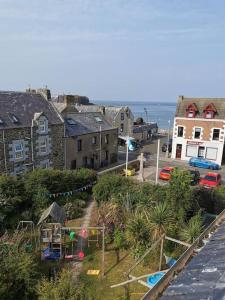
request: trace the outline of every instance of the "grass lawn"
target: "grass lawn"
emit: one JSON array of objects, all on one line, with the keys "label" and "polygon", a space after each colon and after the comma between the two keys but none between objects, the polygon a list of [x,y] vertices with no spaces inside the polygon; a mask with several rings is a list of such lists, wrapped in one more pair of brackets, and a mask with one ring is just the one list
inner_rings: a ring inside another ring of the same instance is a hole
[{"label": "grass lawn", "polygon": [[[127,280],[124,274],[135,262],[130,252],[126,251],[121,251],[120,256],[120,261],[117,265],[116,260],[116,255],[113,249],[113,245],[110,245],[105,253],[105,276],[103,279],[101,275],[101,271],[98,276],[92,275],[87,275],[87,270],[91,269],[92,270],[101,269],[101,265],[102,253],[100,249],[92,249],[95,247],[91,247],[90,252],[94,251],[94,254],[88,254],[85,258],[83,264],[83,269],[82,278],[86,281],[90,288],[90,293],[94,300],[115,300],[124,299],[125,291],[124,287],[110,288],[111,285],[119,283],[123,281]],[[145,265],[142,263],[138,266],[132,271],[132,275],[139,276],[153,272],[157,270],[157,266],[153,263],[149,262],[145,262]],[[149,289],[138,283],[131,283],[130,288],[131,300],[140,299]]]}]

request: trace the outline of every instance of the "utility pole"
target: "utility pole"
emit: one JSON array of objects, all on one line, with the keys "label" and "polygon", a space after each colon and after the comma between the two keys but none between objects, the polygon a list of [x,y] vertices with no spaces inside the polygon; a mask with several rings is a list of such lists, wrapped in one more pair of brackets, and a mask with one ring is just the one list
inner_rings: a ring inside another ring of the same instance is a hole
[{"label": "utility pole", "polygon": [[167,143],[166,156],[168,159],[169,155],[169,146],[170,132],[170,120],[168,120],[168,130]]},{"label": "utility pole", "polygon": [[126,150],[126,172],[125,176],[127,177],[128,165],[128,155],[129,151],[128,146],[128,136],[127,138],[127,142],[126,140],[127,145]]},{"label": "utility pole", "polygon": [[159,157],[160,143],[160,139],[158,139],[157,154],[156,170],[156,175],[155,182],[157,185],[158,181],[158,175],[159,161]]},{"label": "utility pole", "polygon": [[101,169],[101,160],[102,162],[101,155],[101,149],[102,151],[101,147],[102,149],[101,145],[102,146],[101,138],[102,140],[101,127],[100,125],[100,132],[99,137],[100,135],[99,139],[100,137],[99,146],[100,151],[99,149],[100,152],[99,155],[99,159],[100,167]]}]

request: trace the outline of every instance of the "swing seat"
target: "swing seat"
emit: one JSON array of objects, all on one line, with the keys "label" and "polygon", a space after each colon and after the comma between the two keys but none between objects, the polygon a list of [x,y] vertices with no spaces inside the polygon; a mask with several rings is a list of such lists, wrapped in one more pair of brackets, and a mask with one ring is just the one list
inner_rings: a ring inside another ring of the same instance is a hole
[{"label": "swing seat", "polygon": [[70,260],[74,258],[74,255],[67,255],[66,254],[65,259]]}]

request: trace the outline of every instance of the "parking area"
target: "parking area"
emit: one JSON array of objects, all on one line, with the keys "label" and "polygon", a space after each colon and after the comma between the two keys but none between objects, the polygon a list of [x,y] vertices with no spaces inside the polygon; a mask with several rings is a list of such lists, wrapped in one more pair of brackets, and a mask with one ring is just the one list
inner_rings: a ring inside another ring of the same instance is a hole
[{"label": "parking area", "polygon": [[[221,174],[222,180],[222,184],[225,184],[225,166],[221,166],[223,167],[219,170],[217,171],[212,171],[207,169],[194,167],[196,168],[194,168],[189,166],[187,162],[179,160],[176,160],[166,157],[166,153],[161,151],[161,145],[167,141],[167,138],[163,137],[161,140],[159,166],[159,173],[162,168],[167,167],[177,167],[183,170],[190,169],[198,170],[200,173],[201,177],[203,177],[209,172],[213,172]],[[144,146],[143,151],[144,152],[149,154],[148,157],[148,165],[149,166],[144,169],[144,176],[145,180],[149,180],[150,181],[155,182],[156,176],[156,160],[157,154],[156,156],[157,148],[157,141],[153,141],[151,144]],[[162,180],[158,178],[158,183],[163,185],[169,183],[166,181]]]}]

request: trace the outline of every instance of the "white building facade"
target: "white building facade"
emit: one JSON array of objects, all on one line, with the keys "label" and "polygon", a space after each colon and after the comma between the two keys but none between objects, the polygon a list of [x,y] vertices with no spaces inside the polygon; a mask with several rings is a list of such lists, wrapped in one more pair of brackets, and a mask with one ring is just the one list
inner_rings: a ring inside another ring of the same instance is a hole
[{"label": "white building facade", "polygon": [[187,98],[180,96],[178,101],[176,115],[174,119],[173,136],[172,158],[184,160],[188,161],[192,157],[201,157],[215,162],[221,165],[224,157],[224,149],[225,117],[225,98]]}]

